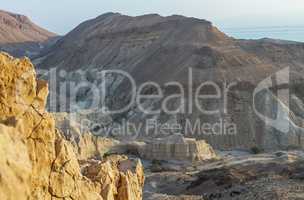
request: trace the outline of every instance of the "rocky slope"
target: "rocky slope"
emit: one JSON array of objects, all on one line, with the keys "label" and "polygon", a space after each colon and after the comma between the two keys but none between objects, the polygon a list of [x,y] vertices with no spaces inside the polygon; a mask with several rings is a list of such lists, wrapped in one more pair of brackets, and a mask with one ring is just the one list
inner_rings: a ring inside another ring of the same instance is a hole
[{"label": "rocky slope", "polygon": [[242,199],[251,200],[251,199],[260,200],[268,199],[291,200],[302,199],[304,195],[303,190],[303,151],[280,152],[265,154],[254,155],[244,152],[235,152],[226,152],[221,155],[221,160],[196,164],[190,164],[177,171],[163,169],[162,171],[148,173],[145,188],[145,199],[150,200],[156,199],[165,200],[182,200],[186,199],[201,200],[238,200]]},{"label": "rocky slope", "polygon": [[51,199],[110,200],[137,200],[142,199],[142,188],[144,181],[143,169],[139,160],[130,161],[127,157],[119,156],[114,156],[106,158],[101,161],[91,160],[79,164],[75,153],[71,144],[63,138],[60,132],[55,129],[55,121],[52,115],[45,111],[45,107],[48,91],[48,84],[44,81],[36,80],[36,74],[33,66],[28,59],[15,59],[7,54],[1,53],[0,58],[0,152],[0,199],[7,200],[37,199],[46,200]]},{"label": "rocky slope", "polygon": [[42,28],[31,22],[29,18],[23,15],[8,12],[0,10],[0,49],[11,53],[16,56],[33,56],[38,54],[41,50],[43,48],[51,43],[55,41],[56,34],[50,32]]},{"label": "rocky slope", "polygon": [[[230,44],[231,40],[215,28],[208,21],[178,16],[162,17],[158,15],[147,15],[136,17],[132,17],[121,15],[117,13],[107,13],[96,18],[85,22],[81,24],[69,33],[53,47],[49,55],[40,66],[45,68],[56,67],[61,67],[65,69],[75,70],[81,68],[93,67],[104,68],[121,68],[129,72],[141,66],[148,68],[147,64],[153,67],[154,72],[146,75],[157,77],[157,68],[160,69],[168,60],[175,61],[167,56],[173,56],[176,58],[183,56],[175,62],[184,60],[189,54],[185,55],[187,49],[191,50],[194,46],[201,47],[202,43],[218,45]],[[150,58],[154,58],[160,62],[157,66]]]},{"label": "rocky slope", "polygon": [[[64,77],[60,77],[57,81],[77,83],[88,82],[101,86],[104,82],[107,87],[107,95],[102,105],[111,109],[121,108],[129,103],[132,95],[130,83],[127,79],[118,75],[109,74],[105,79],[101,79],[98,72],[107,69],[121,69],[131,74],[137,85],[149,81],[153,81],[161,85],[165,96],[175,93],[180,93],[180,89],[174,86],[166,88],[165,83],[172,81],[177,81],[183,85],[186,94],[196,91],[198,85],[211,81],[220,87],[221,93],[221,98],[214,100],[205,100],[199,103],[206,109],[221,109],[218,113],[210,115],[202,114],[196,107],[186,108],[186,113],[149,115],[140,111],[138,106],[134,105],[124,113],[112,116],[113,120],[118,122],[122,119],[127,119],[133,123],[138,124],[145,123],[147,119],[156,119],[162,123],[179,124],[183,127],[181,133],[205,140],[216,148],[248,148],[256,146],[269,149],[286,148],[293,146],[302,147],[302,119],[298,109],[293,109],[291,113],[281,111],[287,115],[295,116],[296,120],[287,117],[280,123],[291,123],[291,128],[289,132],[283,133],[268,125],[255,114],[253,98],[254,90],[259,83],[269,77],[274,81],[275,73],[287,67],[291,70],[289,81],[290,96],[295,96],[299,106],[303,105],[304,96],[299,87],[303,84],[304,52],[304,44],[271,40],[236,40],[222,33],[209,22],[204,20],[179,16],[164,17],[157,15],[147,15],[135,17],[130,17],[115,13],[108,13],[81,24],[60,40],[37,61],[39,68],[47,69],[54,68],[65,70],[69,72]],[[275,116],[279,111],[276,104],[284,104],[284,99],[278,98],[274,91],[269,90],[255,99],[256,107],[264,116]],[[199,130],[192,132],[185,128],[186,120],[190,121],[193,127],[197,119],[204,123],[215,124],[224,121],[228,126],[232,124],[236,125],[236,130],[231,136],[224,133],[212,134]],[[82,109],[91,104],[93,93],[88,89],[84,89],[77,92],[77,101]],[[170,109],[174,110],[190,103],[192,98],[187,97],[171,99],[168,103]],[[143,102],[143,107],[154,110],[160,107],[164,99],[159,100],[147,100]],[[69,107],[65,107],[58,98],[57,104],[51,107],[51,111],[74,111]],[[152,86],[145,88],[144,94],[155,94],[155,90]],[[214,89],[206,87],[203,94],[214,94]],[[193,82],[189,84],[188,70],[192,68]],[[51,93],[61,94],[58,88],[52,88]],[[284,84],[277,83],[272,89],[282,88]],[[229,85],[229,91],[226,95],[225,90]],[[283,79],[287,79],[288,73],[285,73]],[[95,118],[97,124],[99,119]]]}]

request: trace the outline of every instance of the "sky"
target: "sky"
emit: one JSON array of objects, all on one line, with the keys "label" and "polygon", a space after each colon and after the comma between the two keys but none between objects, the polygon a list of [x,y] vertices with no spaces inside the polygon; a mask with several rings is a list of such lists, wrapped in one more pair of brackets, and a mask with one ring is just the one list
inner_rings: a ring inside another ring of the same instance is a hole
[{"label": "sky", "polygon": [[[0,7],[1,9],[26,15],[35,23],[49,30],[58,34],[63,35],[70,31],[83,21],[96,17],[107,12],[117,12],[128,15],[135,16],[145,14],[156,13],[166,16],[176,14],[205,19],[210,21],[222,30],[231,34],[243,36],[247,33],[249,38],[251,33],[255,32],[256,28],[267,27],[285,27],[283,31],[290,27],[299,27],[303,29],[295,31],[298,36],[304,34],[304,0],[106,0],[35,0],[2,0]],[[268,32],[260,36],[266,36],[279,30],[268,30]]]}]

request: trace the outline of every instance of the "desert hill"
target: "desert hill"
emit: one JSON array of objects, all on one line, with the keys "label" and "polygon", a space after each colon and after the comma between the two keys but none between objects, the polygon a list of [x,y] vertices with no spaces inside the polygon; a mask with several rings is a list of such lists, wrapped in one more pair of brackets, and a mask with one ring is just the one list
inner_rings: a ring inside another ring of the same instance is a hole
[{"label": "desert hill", "polygon": [[17,56],[33,56],[33,54],[37,54],[42,49],[51,41],[55,39],[56,34],[46,30],[33,23],[29,18],[23,15],[13,13],[1,10],[0,11],[0,46],[1,50],[9,52]]},{"label": "desert hill", "polygon": [[3,44],[11,43],[32,42],[42,42],[47,40],[52,37],[56,36],[56,34],[50,32],[38,26],[32,22],[31,22],[29,18],[23,15],[16,14],[0,10],[0,43]]},{"label": "desert hill", "polygon": [[[118,69],[128,72],[134,79],[137,84],[153,81],[163,86],[170,81],[177,81],[185,87],[186,92],[189,92],[188,74],[190,69],[192,70],[194,87],[204,82],[211,81],[220,86],[223,92],[225,85],[233,84],[226,98],[222,95],[220,100],[201,102],[207,109],[219,108],[220,112],[213,115],[204,115],[197,109],[193,107],[193,112],[185,114],[168,115],[164,112],[156,116],[143,113],[134,105],[126,112],[113,116],[113,121],[119,121],[125,118],[135,123],[140,123],[150,118],[157,119],[162,122],[178,123],[184,126],[186,118],[193,123],[198,119],[202,122],[214,124],[223,121],[237,125],[237,135],[207,135],[197,130],[193,137],[205,139],[215,147],[222,148],[247,148],[258,145],[272,149],[296,145],[301,145],[301,137],[298,132],[299,127],[292,127],[287,135],[279,132],[258,118],[253,107],[253,96],[254,90],[261,81],[288,67],[291,71],[289,86],[291,99],[297,102],[298,108],[302,107],[304,96],[300,89],[303,79],[301,75],[304,73],[304,43],[288,42],[269,39],[253,40],[238,40],[228,36],[213,26],[211,22],[204,20],[176,15],[165,17],[155,14],[133,17],[128,16],[117,13],[106,13],[94,19],[84,22],[62,38],[39,58],[35,62],[39,68],[46,69],[55,68],[69,71],[62,81],[82,82],[77,75],[77,70],[83,70],[86,75],[84,81],[95,82],[99,83],[105,81],[98,77],[98,72],[107,69]],[[107,82],[109,94],[105,101],[105,106],[111,109],[120,108],[128,104],[132,95],[129,81],[121,77],[108,77]],[[275,104],[285,100],[276,98],[276,94],[271,91],[267,91],[262,98],[257,98],[256,107],[267,116],[274,116],[277,112]],[[85,109],[92,99],[91,91],[88,87],[77,94],[77,101]],[[290,114],[294,116],[292,124],[302,125],[302,121],[297,108]],[[146,101],[145,106],[154,109],[161,105],[162,100]],[[171,108],[174,109],[181,105],[181,99],[176,99],[169,102]],[[71,111],[70,108],[62,108],[59,100],[55,111]],[[178,91],[173,87],[165,89],[165,95]],[[154,93],[153,88],[146,88],[146,94]],[[211,88],[206,91],[210,93],[215,92]],[[183,134],[187,134],[188,130],[183,130]],[[191,100],[186,97],[185,103]],[[290,120],[287,116],[286,123]],[[283,77],[287,78],[287,72]],[[100,122],[99,117],[95,120]]]}]

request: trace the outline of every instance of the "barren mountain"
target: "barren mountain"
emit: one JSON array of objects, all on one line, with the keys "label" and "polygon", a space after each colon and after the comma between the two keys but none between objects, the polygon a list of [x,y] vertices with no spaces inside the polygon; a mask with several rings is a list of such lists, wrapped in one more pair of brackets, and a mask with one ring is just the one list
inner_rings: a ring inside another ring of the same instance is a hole
[{"label": "barren mountain", "polygon": [[17,14],[12,13],[0,10],[0,46],[1,50],[7,51],[17,56],[21,56],[25,55],[30,56],[34,53],[37,54],[52,38],[56,37],[56,34],[50,32],[42,28],[31,22],[29,18],[23,15]]},{"label": "barren mountain", "polygon": [[130,17],[115,13],[107,13],[96,18],[85,22],[81,24],[63,38],[52,48],[47,57],[40,65],[45,68],[54,67],[60,67],[73,70],[86,67],[97,68],[121,68],[130,71],[138,66],[153,65],[156,67],[162,66],[163,62],[156,65],[150,61],[150,58],[160,59],[160,63],[163,59],[164,64],[169,64],[167,60],[174,61],[167,56],[188,57],[191,49],[198,49],[207,44],[219,46],[230,44],[232,40],[215,28],[208,21],[180,16],[161,17],[155,14],[136,17]]},{"label": "barren mountain", "polygon": [[[304,68],[304,43],[287,42],[268,39],[256,40],[237,40],[226,35],[220,31],[209,22],[205,20],[174,15],[175,16],[163,17],[156,14],[132,17],[114,13],[108,13],[81,24],[60,40],[37,60],[38,67],[46,69],[54,68],[67,70],[69,72],[62,81],[88,81],[94,83],[105,81],[98,77],[98,72],[105,69],[120,69],[130,73],[138,85],[147,81],[153,81],[162,85],[165,94],[168,95],[180,90],[174,87],[165,87],[165,83],[172,81],[177,81],[183,85],[187,93],[195,91],[197,85],[210,81],[221,87],[221,99],[205,100],[202,104],[204,108],[213,110],[219,108],[221,112],[211,115],[202,114],[196,107],[192,107],[193,112],[188,112],[174,115],[163,113],[156,116],[141,112],[135,105],[122,114],[113,116],[114,122],[126,118],[136,123],[155,118],[162,122],[178,123],[185,127],[186,118],[193,123],[199,119],[203,123],[217,124],[221,121],[236,125],[235,135],[224,135],[208,134],[204,131],[197,130],[192,137],[205,139],[214,146],[220,148],[248,148],[257,145],[272,149],[296,145],[302,145],[300,131],[302,122],[297,113],[298,109],[294,109],[291,115],[295,116],[292,120],[287,116],[280,123],[291,123],[292,127],[286,135],[268,125],[255,114],[255,107],[266,116],[275,116],[281,108],[274,106],[284,103],[284,99],[278,98],[275,92],[267,90],[256,99],[257,106],[253,107],[254,90],[260,82],[287,67],[291,69],[289,88],[293,96],[292,101],[296,101],[299,109],[303,106],[303,92],[299,89],[303,81],[302,75]],[[111,76],[106,80],[109,92],[104,105],[108,108],[114,109],[121,108],[128,103],[132,95],[129,81],[119,76]],[[77,101],[84,109],[92,100],[92,91],[88,88],[77,92]],[[155,109],[160,107],[164,99],[151,101],[147,100],[143,104],[145,108]],[[174,110],[183,104],[182,99],[176,99],[169,101],[170,108]],[[193,73],[193,84],[189,90],[188,75],[190,68]],[[66,108],[59,101],[56,110],[65,111],[71,108]],[[214,88],[206,87],[204,94],[214,94]],[[85,72],[86,77],[78,77],[76,71],[81,69]],[[145,89],[145,94],[155,93],[155,88],[151,87]],[[228,85],[233,85],[227,94],[223,93]],[[183,103],[187,104],[192,100],[185,96]],[[185,129],[181,133],[186,134],[192,134]],[[289,73],[284,73],[282,78],[286,79]],[[274,85],[274,89],[281,88],[281,85]],[[99,118],[93,117],[98,122]]]},{"label": "barren mountain", "polygon": [[52,37],[56,36],[56,34],[50,32],[36,25],[32,22],[31,22],[29,18],[23,15],[22,15],[11,13],[4,11],[0,11],[0,43],[3,44],[11,43],[32,42],[42,42],[47,40]]}]

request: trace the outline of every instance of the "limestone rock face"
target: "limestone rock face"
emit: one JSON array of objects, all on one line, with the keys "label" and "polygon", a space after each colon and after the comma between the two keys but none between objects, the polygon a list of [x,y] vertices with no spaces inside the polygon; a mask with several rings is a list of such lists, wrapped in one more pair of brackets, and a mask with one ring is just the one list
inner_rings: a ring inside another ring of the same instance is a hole
[{"label": "limestone rock face", "polygon": [[[47,83],[43,81],[37,81],[33,65],[28,59],[15,59],[6,54],[0,53],[0,178],[0,199],[7,200],[46,200],[55,199],[108,200],[100,188],[105,187],[102,181],[98,187],[93,182],[81,174],[80,167],[72,145],[62,137],[61,133],[55,129],[55,121],[52,115],[45,111],[45,106],[48,93]],[[140,199],[140,195],[137,195],[141,188],[142,184],[132,184],[132,179],[119,184],[112,184],[116,187],[110,189],[117,192],[120,187],[126,187],[134,200]],[[130,176],[131,170],[123,172],[117,168],[113,168],[113,173],[119,174],[119,181],[124,176]],[[138,170],[131,177],[143,176],[142,171]],[[109,171],[104,171],[102,175],[106,177],[111,175]],[[115,199],[127,199],[129,198],[115,196]],[[108,181],[115,181],[111,179]]]},{"label": "limestone rock face", "polygon": [[[26,146],[24,142],[13,137],[13,134],[17,134],[14,129],[1,124],[0,125],[0,171],[0,199],[6,200],[11,198],[13,196],[17,199],[24,199],[29,196],[30,192],[30,174],[32,170],[32,166],[28,155]],[[16,146],[18,146],[18,151],[16,151]]]},{"label": "limestone rock face", "polygon": [[[0,120],[4,125],[12,127],[14,130],[9,132],[11,137],[16,137],[16,140],[24,143],[28,151],[26,151],[32,166],[29,187],[31,190],[31,198],[36,199],[46,199],[51,197],[48,192],[49,176],[50,176],[52,163],[56,159],[55,144],[55,130],[54,121],[51,115],[45,112],[43,105],[47,96],[47,84],[36,81],[36,75],[33,66],[28,59],[14,59],[8,55],[4,54],[0,54],[0,88],[1,92],[0,103]],[[15,145],[15,152],[21,152],[22,150],[19,146]]]},{"label": "limestone rock face", "polygon": [[159,160],[182,160],[199,161],[211,159],[216,158],[216,155],[212,147],[203,140],[198,141],[194,139],[190,138],[185,138],[181,135],[173,135],[166,138],[160,138],[156,139],[149,144],[137,143],[138,151],[141,156],[145,158]]},{"label": "limestone rock face", "polygon": [[139,160],[134,161],[128,160],[128,158],[124,156],[111,156],[107,158],[102,162],[91,163],[87,166],[83,168],[83,174],[93,181],[95,185],[100,185],[100,192],[104,199],[113,200],[125,200],[142,199],[142,190],[139,188],[142,188],[144,184],[144,174],[142,165]]},{"label": "limestone rock face", "polygon": [[68,140],[73,146],[74,150],[77,155],[77,159],[84,160],[95,157],[103,157],[104,154],[110,152],[117,152],[119,147],[119,141],[112,139],[93,135],[90,131],[82,131],[81,125],[77,121],[72,119],[73,114],[63,113],[54,113],[56,123],[56,127],[62,132],[66,140]]}]

